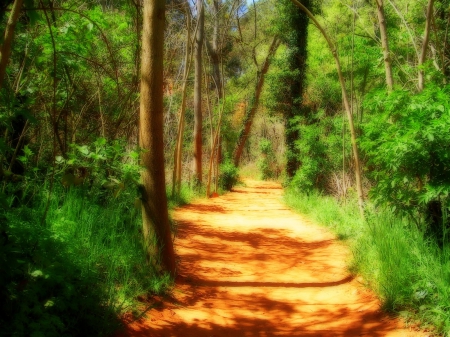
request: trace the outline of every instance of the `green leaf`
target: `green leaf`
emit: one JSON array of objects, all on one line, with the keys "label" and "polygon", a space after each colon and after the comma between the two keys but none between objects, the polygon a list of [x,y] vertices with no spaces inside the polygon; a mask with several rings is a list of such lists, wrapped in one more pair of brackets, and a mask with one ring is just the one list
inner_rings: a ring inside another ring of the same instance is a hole
[{"label": "green leaf", "polygon": [[23,149],[23,151],[25,155],[26,157],[27,155],[27,157],[32,155],[33,153],[31,149],[30,149],[28,145],[25,145]]},{"label": "green leaf", "polygon": [[47,300],[45,304],[44,305],[45,309],[46,308],[54,306],[54,302],[50,300]]},{"label": "green leaf", "polygon": [[41,277],[43,276],[43,272],[40,270],[36,270],[31,273],[30,274],[31,276],[36,278],[37,277]]}]

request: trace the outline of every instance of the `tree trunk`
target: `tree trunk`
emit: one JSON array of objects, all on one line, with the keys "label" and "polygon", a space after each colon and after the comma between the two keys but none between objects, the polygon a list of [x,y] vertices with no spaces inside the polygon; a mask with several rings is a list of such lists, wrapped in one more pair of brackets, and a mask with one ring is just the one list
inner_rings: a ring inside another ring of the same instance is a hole
[{"label": "tree trunk", "polygon": [[202,181],[202,98],[201,94],[202,88],[202,50],[204,34],[204,8],[202,0],[197,0],[197,9],[199,24],[198,30],[196,34],[195,53],[195,72],[194,95],[194,170],[196,185],[201,185]]},{"label": "tree trunk", "polygon": [[424,62],[425,64],[427,49],[428,49],[429,37],[431,29],[431,20],[432,20],[434,0],[429,0],[427,7],[427,13],[425,30],[424,35],[424,39],[418,64],[419,71],[418,76],[418,86],[419,92],[423,90],[424,88],[424,70],[422,69]]},{"label": "tree trunk", "polygon": [[388,41],[386,22],[385,17],[383,0],[376,0],[377,9],[377,13],[380,30],[380,34],[383,52],[383,55],[385,67],[386,81],[387,87],[389,92],[391,92],[393,88],[393,79],[391,62],[390,57],[390,53]]},{"label": "tree trunk", "polygon": [[[300,11],[288,0],[279,1],[286,11],[284,29],[291,32],[283,36],[287,47],[289,51],[286,56],[288,68],[291,73],[286,79],[286,92],[285,94],[288,99],[286,106],[283,110],[284,114],[285,130],[285,139],[286,149],[285,153],[286,161],[286,174],[289,179],[293,178],[301,164],[300,159],[301,153],[297,143],[301,136],[299,126],[299,117],[308,117],[309,111],[303,104],[303,97],[306,85],[306,69],[309,17],[304,12]],[[302,0],[305,6],[309,6],[311,2],[310,0]]]},{"label": "tree trunk", "polygon": [[246,114],[244,118],[244,125],[240,133],[234,154],[234,165],[238,167],[243,150],[251,129],[252,123],[259,104],[259,100],[266,74],[269,68],[271,58],[275,53],[280,43],[279,39],[275,36],[270,47],[268,54],[261,68],[258,72],[258,76],[255,91],[251,104],[250,109],[248,109]]},{"label": "tree trunk", "polygon": [[212,64],[212,74],[218,97],[220,99],[223,97],[222,82],[220,74],[220,60],[219,37],[219,10],[220,0],[213,0],[214,12],[214,16],[215,16],[213,32],[212,47],[207,43],[208,48],[208,52],[210,53]]},{"label": "tree trunk", "polygon": [[[174,277],[176,266],[168,214],[165,184],[163,129],[163,49],[164,45],[163,41],[165,20],[165,0],[144,0],[143,18],[141,73],[140,112],[140,128],[139,132],[140,146],[143,150],[141,157],[141,163],[144,168],[141,176],[143,185],[141,189],[142,197],[143,232],[149,261],[161,256],[162,267]],[[156,246],[152,241],[156,238]]]},{"label": "tree trunk", "polygon": [[15,27],[23,4],[23,0],[15,0],[15,1],[11,10],[11,13],[6,26],[5,31],[3,43],[0,50],[0,89],[1,89],[5,77],[6,69],[9,59],[11,50],[12,42],[14,35]]},{"label": "tree trunk", "polygon": [[358,148],[356,143],[356,139],[357,139],[353,121],[353,116],[351,110],[345,85],[345,81],[341,70],[340,61],[335,47],[326,33],[326,32],[320,24],[315,18],[310,11],[297,0],[291,0],[293,3],[306,13],[320,31],[326,40],[332,53],[335,60],[336,65],[339,79],[341,87],[344,104],[347,115],[351,137],[352,148],[354,160],[355,170],[355,175],[358,198],[358,202],[360,211],[362,217],[364,217],[364,198],[362,188],[362,183],[360,165],[359,153]]},{"label": "tree trunk", "polygon": [[187,31],[186,36],[186,43],[185,64],[183,80],[182,95],[182,101],[180,110],[180,114],[178,127],[177,138],[175,149],[174,158],[173,178],[172,185],[172,195],[179,195],[181,187],[182,163],[182,151],[185,120],[186,101],[187,83],[190,67],[192,54],[190,52],[191,36],[190,32],[191,28],[191,20],[189,7],[189,3],[186,1],[184,4],[185,8],[186,22],[186,27]]}]

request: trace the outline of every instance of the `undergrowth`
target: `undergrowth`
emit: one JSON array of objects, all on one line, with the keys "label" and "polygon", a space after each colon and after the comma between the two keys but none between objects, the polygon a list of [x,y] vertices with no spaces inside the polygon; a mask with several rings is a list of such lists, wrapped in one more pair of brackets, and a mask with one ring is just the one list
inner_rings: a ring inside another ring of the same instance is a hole
[{"label": "undergrowth", "polygon": [[[28,191],[24,194],[33,197],[9,199],[1,210],[0,228],[0,336],[46,336],[106,336],[117,330],[120,324],[119,318],[124,312],[138,312],[137,296],[146,293],[164,293],[171,285],[172,280],[166,275],[161,276],[147,264],[142,246],[141,215],[138,205],[134,204],[136,193],[132,188],[124,189],[119,196],[110,191],[84,185],[65,188],[56,182],[49,200],[48,186],[36,186],[36,191]],[[168,200],[171,207],[188,202],[191,193],[183,187],[181,197]]]},{"label": "undergrowth", "polygon": [[287,205],[333,230],[340,239],[344,239],[349,245],[353,254],[353,258],[349,266],[350,271],[361,275],[368,286],[378,294],[385,310],[398,314],[408,321],[418,322],[425,328],[438,334],[450,335],[450,247],[448,243],[439,248],[434,240],[427,236],[424,226],[411,220],[393,215],[389,210],[368,207],[366,222],[362,221],[359,215],[356,201],[343,204],[334,198],[317,193],[303,194],[290,187],[286,192],[284,198]]}]

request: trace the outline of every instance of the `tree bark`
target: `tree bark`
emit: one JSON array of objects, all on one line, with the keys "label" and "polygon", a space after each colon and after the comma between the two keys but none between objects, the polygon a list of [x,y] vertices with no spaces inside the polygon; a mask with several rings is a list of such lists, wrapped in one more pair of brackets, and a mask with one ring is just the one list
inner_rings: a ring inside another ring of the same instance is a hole
[{"label": "tree bark", "polygon": [[220,0],[213,0],[214,12],[214,24],[213,31],[212,46],[207,42],[208,51],[211,57],[212,69],[212,75],[214,83],[216,88],[217,94],[219,99],[223,98],[222,82],[220,74],[220,60],[219,37],[219,24],[220,22],[218,17],[219,15],[219,10]]},{"label": "tree bark", "polygon": [[418,64],[419,71],[418,76],[418,88],[419,92],[423,90],[424,88],[424,70],[422,69],[424,62],[425,64],[427,49],[428,49],[429,37],[431,29],[431,23],[433,12],[434,0],[429,0],[427,7],[426,23],[425,27],[424,38]]},{"label": "tree bark", "polygon": [[350,130],[351,134],[351,141],[354,160],[355,170],[355,175],[358,198],[358,203],[360,211],[362,217],[364,217],[364,198],[362,188],[362,183],[360,165],[359,153],[357,145],[356,140],[357,139],[353,121],[353,116],[351,110],[345,85],[345,81],[341,69],[340,62],[339,58],[337,54],[336,48],[329,37],[324,29],[309,10],[298,1],[296,0],[290,0],[308,15],[308,16],[314,23],[326,40],[335,60],[336,65],[339,79],[341,87],[344,104],[347,115]]},{"label": "tree bark", "polygon": [[238,140],[234,154],[234,165],[238,168],[240,160],[246,142],[250,133],[251,128],[253,120],[259,104],[260,95],[264,84],[265,76],[269,68],[271,58],[275,53],[280,43],[279,39],[275,36],[270,47],[268,54],[261,68],[258,72],[258,76],[254,95],[251,104],[250,109],[248,109],[246,114],[244,118],[244,125],[240,132]]},{"label": "tree bark", "polygon": [[198,30],[196,34],[195,53],[195,72],[194,95],[194,166],[196,185],[201,185],[202,181],[202,98],[201,94],[202,88],[202,50],[204,35],[204,8],[202,0],[197,0],[197,9],[199,24]]},{"label": "tree bark", "polygon": [[6,26],[5,31],[3,43],[0,50],[0,89],[1,89],[5,77],[6,69],[9,59],[11,51],[12,42],[14,35],[15,28],[18,20],[23,3],[23,0],[15,0],[12,8],[11,13]]},{"label": "tree bark", "polygon": [[382,45],[386,79],[386,84],[389,92],[391,92],[393,88],[393,79],[391,62],[390,57],[390,52],[388,40],[387,30],[385,17],[383,0],[376,0],[377,10],[377,15],[379,24],[381,41]]},{"label": "tree bark", "polygon": [[183,80],[182,94],[182,98],[178,128],[176,146],[175,145],[174,162],[173,174],[172,189],[172,195],[179,195],[181,187],[182,163],[182,151],[185,120],[186,100],[187,84],[192,56],[190,52],[191,36],[191,20],[190,13],[189,4],[186,0],[184,3],[185,8],[186,22],[186,27],[187,31],[186,36],[186,43],[185,64]]},{"label": "tree bark", "polygon": [[[140,146],[142,148],[141,163],[144,168],[141,176],[143,185],[141,189],[142,199],[143,232],[149,261],[161,256],[162,267],[174,277],[176,266],[168,214],[165,184],[163,129],[163,42],[165,19],[165,0],[144,0],[143,17],[141,73],[140,112],[140,128],[139,132]],[[156,246],[152,241],[156,238]]]}]

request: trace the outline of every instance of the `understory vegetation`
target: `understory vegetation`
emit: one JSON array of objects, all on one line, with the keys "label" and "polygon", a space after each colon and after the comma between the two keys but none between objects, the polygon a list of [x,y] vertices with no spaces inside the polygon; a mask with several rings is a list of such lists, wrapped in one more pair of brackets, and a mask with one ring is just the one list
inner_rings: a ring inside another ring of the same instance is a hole
[{"label": "understory vegetation", "polygon": [[[112,178],[100,185],[95,183],[95,175],[88,178],[89,182],[75,185],[73,174],[60,171],[52,178],[54,182],[36,181],[36,177],[24,177],[23,189],[2,198],[0,269],[0,323],[2,336],[64,336],[109,335],[120,328],[121,323],[119,319],[123,314],[133,312],[138,316],[144,308],[144,304],[138,302],[138,297],[144,294],[162,294],[172,287],[172,278],[148,266],[143,244],[140,202],[136,185],[125,185]],[[179,195],[169,199],[170,208],[187,203],[195,193],[184,184]],[[91,164],[91,173],[97,169]],[[106,169],[102,160],[103,165],[96,168]]]},{"label": "understory vegetation", "polygon": [[316,192],[306,194],[295,188],[287,188],[284,198],[285,203],[300,213],[305,214],[316,222],[330,228],[338,237],[350,246],[352,254],[349,264],[350,272],[363,276],[365,284],[380,296],[385,310],[398,314],[409,323],[418,324],[431,332],[447,334],[450,330],[450,322],[448,318],[450,279],[449,275],[450,255],[449,244],[439,246],[434,238],[427,234],[426,223],[417,223],[407,218],[396,215],[389,209],[367,206],[365,221],[360,218],[356,200],[340,201],[331,196],[326,196]]}]

